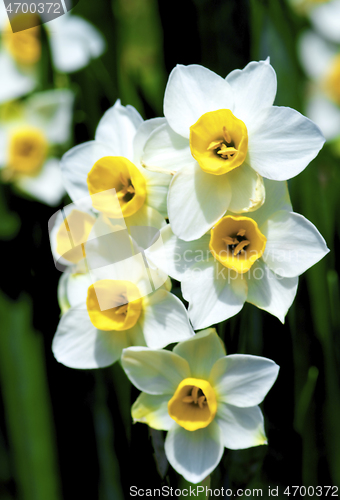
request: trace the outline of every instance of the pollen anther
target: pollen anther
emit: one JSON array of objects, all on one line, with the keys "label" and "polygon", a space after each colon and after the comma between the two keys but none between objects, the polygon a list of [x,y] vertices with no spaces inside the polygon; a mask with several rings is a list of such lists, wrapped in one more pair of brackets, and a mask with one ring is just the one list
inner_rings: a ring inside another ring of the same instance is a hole
[{"label": "pollen anther", "polygon": [[244,241],[239,242],[235,249],[234,250],[233,255],[236,256],[237,256],[239,252],[241,252],[244,248],[250,244],[250,241],[246,240],[242,240]]},{"label": "pollen anther", "polygon": [[198,405],[200,409],[203,409],[205,404],[207,404],[206,397],[201,390],[202,394],[203,395],[198,396],[200,389],[196,386],[194,386],[191,391],[191,395],[187,396],[186,396],[181,400],[185,403],[191,404],[192,402],[194,405]]}]

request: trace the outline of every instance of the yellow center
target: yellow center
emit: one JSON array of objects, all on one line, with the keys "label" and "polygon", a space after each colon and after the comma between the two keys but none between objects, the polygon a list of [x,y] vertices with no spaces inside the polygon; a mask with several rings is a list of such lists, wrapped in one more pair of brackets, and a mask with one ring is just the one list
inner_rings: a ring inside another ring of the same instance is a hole
[{"label": "yellow center", "polygon": [[9,152],[8,167],[15,172],[23,174],[34,175],[40,170],[46,158],[48,150],[48,143],[44,135],[41,130],[33,128],[25,128],[14,131],[12,134],[9,141]]},{"label": "yellow center", "polygon": [[[37,26],[13,33],[9,24],[3,34],[3,41],[5,46],[15,61],[20,64],[28,65],[32,65],[36,63],[40,60],[41,54],[40,26]],[[21,17],[27,26],[27,16],[31,16],[33,21],[34,15],[26,14]],[[16,16],[15,23],[19,23],[20,28],[20,16]]]},{"label": "yellow center", "polygon": [[332,66],[328,74],[325,79],[324,84],[325,90],[331,99],[340,106],[340,54],[334,58]]},{"label": "yellow center", "polygon": [[202,428],[207,427],[214,418],[217,410],[217,405],[215,393],[209,382],[205,380],[193,378],[185,378],[178,386],[173,396],[168,403],[168,410],[170,417],[174,419],[178,424],[187,430],[192,431]]},{"label": "yellow center", "polygon": [[99,280],[88,288],[87,303],[87,310],[91,321],[94,326],[100,330],[109,331],[113,330],[122,331],[132,328],[137,322],[142,310],[142,301],[140,293],[136,285],[128,281],[118,280]]},{"label": "yellow center", "polygon": [[231,111],[227,109],[223,109],[203,114],[196,123],[190,127],[190,146],[192,155],[197,161],[202,169],[206,172],[217,175],[222,175],[236,168],[242,164],[246,158],[248,143],[248,138],[247,129],[244,123],[233,115]]},{"label": "yellow center", "polygon": [[215,225],[211,231],[211,237],[209,245],[210,251],[216,259],[226,267],[234,270],[240,273],[244,273],[248,271],[256,260],[260,258],[265,249],[267,239],[260,231],[256,222],[249,218],[241,216],[225,216]]},{"label": "yellow center", "polygon": [[[110,217],[115,218],[119,217],[121,210],[124,217],[130,216],[137,212],[143,205],[146,197],[146,185],[144,177],[136,166],[126,158],[122,157],[109,157],[102,158],[95,163],[88,175],[87,182],[92,201],[93,207]],[[111,190],[113,187],[116,191],[116,194],[118,198],[120,209],[114,202]],[[101,196],[93,196],[99,193],[101,193]]]},{"label": "yellow center", "polygon": [[85,250],[84,245],[95,222],[95,218],[88,214],[77,210],[73,210],[64,220],[60,226],[56,235],[57,245],[56,249],[59,255],[72,263],[76,263],[85,257]]}]

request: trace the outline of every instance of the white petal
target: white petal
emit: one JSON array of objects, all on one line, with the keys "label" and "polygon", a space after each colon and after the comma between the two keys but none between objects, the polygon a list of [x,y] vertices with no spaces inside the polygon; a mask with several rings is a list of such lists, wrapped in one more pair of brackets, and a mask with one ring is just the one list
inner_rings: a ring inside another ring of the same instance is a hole
[{"label": "white petal", "polygon": [[[152,292],[152,286],[149,277],[147,268],[144,262],[143,256],[141,253],[128,258],[103,266],[89,269],[93,282],[106,279],[111,280],[125,280],[134,283],[138,289],[137,297],[144,297]],[[106,294],[100,295],[100,291],[97,295],[102,311],[111,308],[112,306],[108,300]],[[122,298],[121,306],[126,303],[124,297]]]},{"label": "white petal", "polygon": [[113,263],[122,261],[127,258],[133,256],[133,251],[130,238],[123,219],[123,224],[119,219],[119,224],[113,224],[107,217],[100,214],[97,218],[85,243],[85,248],[87,259],[87,264],[91,270],[109,265]]},{"label": "white petal", "polygon": [[222,403],[220,403],[218,407],[218,411],[215,419],[221,431],[222,440],[224,446],[230,449],[243,449],[260,445],[267,444],[264,427],[263,415],[259,407],[240,408]]},{"label": "white petal", "polygon": [[[153,292],[153,289],[162,286],[167,279],[167,276],[161,273],[153,272],[145,261],[142,248],[136,245],[126,229],[119,224],[114,226],[115,220],[109,221],[104,217],[99,216],[94,225],[87,239],[85,246],[87,265],[92,278],[93,282],[105,279],[130,281],[136,285],[139,291],[139,296],[143,297]],[[130,227],[131,234],[136,237],[140,236],[136,230],[141,229],[143,234],[145,227]],[[105,295],[101,305],[103,309],[107,309]],[[143,244],[143,240],[138,242]]]},{"label": "white petal", "polygon": [[160,430],[169,430],[174,425],[174,421],[170,416],[168,412],[168,402],[171,396],[167,395],[152,395],[142,392],[133,405],[131,411],[134,422],[139,422],[146,423],[149,427]]},{"label": "white petal", "polygon": [[[136,240],[137,242],[142,248],[147,249],[150,245],[154,236],[155,232],[166,226],[166,222],[159,212],[151,207],[144,204],[136,213],[131,216],[125,218],[126,226],[129,228],[143,226],[143,233],[141,230],[137,233],[142,239],[140,238]],[[131,236],[136,239],[135,234],[131,231]],[[148,228],[154,231],[150,231],[150,235],[148,235],[147,230]]]},{"label": "white petal", "polygon": [[224,446],[222,443],[222,436],[218,425],[213,421],[208,427],[194,431],[188,431],[176,424],[168,432],[165,442],[165,453],[172,467],[188,481],[195,484],[200,482],[204,479],[216,468],[222,457],[224,450]]},{"label": "white petal", "polygon": [[189,323],[187,312],[182,302],[174,295],[163,289],[160,289],[145,298],[143,302],[143,316],[140,322],[142,327],[147,346],[153,349],[158,349],[166,346],[171,343],[183,341],[193,336],[194,333]]},{"label": "white petal", "polygon": [[250,167],[246,163],[228,173],[228,178],[230,185],[232,196],[228,209],[229,211],[238,213],[251,212],[261,207],[265,199],[265,190],[263,178]]},{"label": "white petal", "polygon": [[87,273],[86,274],[73,272],[69,274],[67,282],[67,298],[69,303],[71,307],[77,306],[77,309],[82,309],[87,311],[86,304],[87,295],[88,289],[93,283],[91,276]]},{"label": "white petal", "polygon": [[280,210],[292,211],[292,206],[290,200],[288,189],[287,181],[274,181],[267,179],[263,179],[264,183],[265,191],[266,195],[264,204],[259,208],[253,212],[247,214],[247,217],[254,219],[257,223],[260,228],[272,214]]},{"label": "white petal", "polygon": [[16,99],[25,95],[32,91],[36,86],[38,82],[38,78],[34,72],[26,72],[20,71],[11,57],[4,51],[0,51],[0,71],[1,75],[0,96],[0,103]]},{"label": "white petal", "polygon": [[279,107],[274,106],[269,109],[263,122],[259,128],[249,137],[247,163],[262,176],[274,180],[286,180],[295,176],[301,172],[318,153],[325,141],[319,128],[310,120],[291,108]]},{"label": "white petal", "polygon": [[133,142],[134,157],[133,162],[136,163],[140,163],[145,145],[148,139],[154,130],[158,128],[166,122],[166,118],[152,118],[154,119],[149,119],[142,122],[139,126],[136,132]]},{"label": "white petal", "polygon": [[189,138],[190,128],[198,119],[202,115],[207,112],[222,109],[229,109],[233,111],[234,103],[233,92],[229,84],[222,78],[213,72],[202,66],[196,65],[191,65],[187,66],[177,65],[170,74],[164,97],[164,114],[173,130],[184,137]]},{"label": "white petal", "polygon": [[186,270],[190,268],[196,261],[200,261],[206,258],[207,254],[210,255],[209,247],[210,235],[205,235],[200,239],[188,242],[177,238],[172,231],[171,225],[168,225],[161,229],[159,238],[146,252],[147,259],[149,259],[167,274],[179,281],[181,281]]},{"label": "white petal", "polygon": [[41,128],[51,144],[61,144],[69,140],[70,136],[73,112],[72,110],[74,98],[73,92],[67,89],[59,89],[33,94],[26,102],[26,116],[31,125]]},{"label": "white petal", "polygon": [[143,119],[135,109],[131,106],[126,107],[121,105],[120,100],[117,100],[113,107],[107,110],[101,119],[96,130],[95,139],[101,143],[106,144],[113,150],[112,156],[122,156],[128,158],[131,162],[134,156],[133,151],[133,140],[139,126],[143,123]]},{"label": "white petal", "polygon": [[125,332],[116,332],[112,331],[106,332],[98,330],[93,326],[88,315],[87,310],[82,310],[70,308],[62,317],[59,323],[56,334],[53,340],[52,348],[54,355],[58,361],[71,368],[81,368],[86,369],[103,367],[108,366],[115,362],[120,356],[122,349],[128,345]]},{"label": "white petal", "polygon": [[154,131],[146,141],[142,158],[143,163],[148,168],[160,169],[169,172],[175,172],[193,161],[188,139],[185,138],[173,131],[169,125],[166,123],[154,130]]},{"label": "white petal", "polygon": [[173,232],[181,239],[188,241],[200,238],[204,234],[221,218],[228,208],[231,200],[231,192],[228,175],[214,175],[204,172],[200,167],[196,161],[180,170],[174,177],[170,185],[168,199],[168,213]]},{"label": "white petal", "polygon": [[267,237],[267,242],[265,251],[262,257],[270,269],[281,276],[288,277],[293,277],[298,276],[322,259],[329,251],[323,238],[314,225],[301,215],[293,212],[279,211],[272,215],[260,229],[263,234]]},{"label": "white petal", "polygon": [[247,281],[244,276],[226,268],[212,259],[210,259],[193,265],[186,273],[182,282],[182,290],[183,296],[189,303],[189,316],[195,330],[207,327],[225,320],[237,314],[242,308],[247,296]]},{"label": "white petal", "polygon": [[[88,201],[86,206],[91,209],[92,203],[87,184],[87,175],[92,168],[96,161],[105,156],[114,156],[114,153],[109,145],[103,144],[96,141],[90,141],[70,149],[62,158],[60,164],[65,187],[71,199],[76,203],[87,197]],[[84,199],[82,203],[86,203]]]},{"label": "white petal", "polygon": [[[10,139],[11,129],[8,128],[4,126],[0,126],[0,167],[1,169],[5,167],[8,163],[9,157],[9,143]],[[1,93],[1,88],[0,91]]]},{"label": "white petal", "polygon": [[330,67],[332,59],[333,59],[337,52],[336,48],[313,31],[307,30],[299,37],[297,48],[298,46],[299,57],[303,67],[308,76],[314,79],[319,80],[327,73]]},{"label": "white petal", "polygon": [[62,315],[66,313],[66,312],[70,307],[70,305],[67,296],[67,285],[69,274],[69,269],[61,274],[58,284],[57,292],[58,302],[61,312]]},{"label": "white petal", "polygon": [[1,4],[0,7],[0,29],[3,30],[8,24],[9,20],[8,15],[6,11],[6,7],[5,4]]},{"label": "white petal", "polygon": [[[64,223],[65,218],[69,216],[75,209],[75,205],[72,203],[65,206],[60,210],[54,213],[50,218],[48,222],[49,235],[52,254],[55,261],[56,267],[61,270],[63,266],[68,266],[72,265],[72,261],[68,260],[59,254],[57,250],[58,244],[57,236],[60,228]],[[76,221],[73,225],[69,220],[69,227],[71,239],[78,239],[73,237],[76,233],[78,237],[77,225],[80,219],[76,219]],[[86,210],[80,210],[77,206],[76,210],[83,213],[85,217],[91,216],[95,221],[93,212]],[[81,242],[85,244],[85,241]]]},{"label": "white petal", "polygon": [[49,22],[47,28],[50,35],[50,39],[52,55],[54,65],[59,71],[67,73],[76,71],[88,65],[91,59],[99,57],[103,52],[105,48],[105,42],[99,31],[87,21],[77,16],[65,14],[63,16],[54,20]]},{"label": "white petal", "polygon": [[310,16],[312,22],[316,29],[326,38],[336,43],[340,43],[340,4],[339,0],[333,0],[328,2],[323,5],[318,5],[311,11]]},{"label": "white petal", "polygon": [[250,407],[260,404],[274,383],[278,375],[279,367],[274,361],[263,357],[249,355],[235,354],[220,358],[213,367],[209,377],[210,382],[214,388],[218,401],[240,407]]},{"label": "white petal", "polygon": [[247,302],[251,303],[259,308],[264,310],[277,317],[283,324],[286,315],[295,297],[298,284],[298,277],[292,278],[284,278],[272,272],[266,264],[259,258],[253,265],[248,274],[248,291]]},{"label": "white petal", "polygon": [[259,62],[251,62],[242,70],[234,70],[226,77],[226,81],[230,84],[234,92],[235,105],[234,112],[235,116],[247,125],[248,135],[257,126],[260,112],[273,104],[275,98],[277,86],[276,74],[273,68],[268,61],[261,61]]},{"label": "white petal", "polygon": [[38,175],[33,177],[29,176],[23,176],[16,180],[16,184],[18,188],[46,204],[52,206],[58,205],[65,193],[64,185],[61,174],[59,160],[50,157],[46,162]]},{"label": "white petal", "polygon": [[199,332],[192,338],[176,345],[172,351],[188,361],[191,373],[191,377],[203,379],[208,379],[212,368],[219,359],[225,357],[226,354],[224,346],[222,341],[213,327]]},{"label": "white petal", "polygon": [[331,140],[339,136],[340,136],[340,108],[323,94],[321,92],[317,92],[309,97],[306,107],[306,113],[320,128],[326,139],[327,140]]},{"label": "white petal", "polygon": [[146,204],[152,207],[159,212],[160,212],[163,218],[167,218],[167,199],[169,187],[172,177],[171,175],[150,171],[145,168],[144,167],[141,171],[144,177],[146,184],[146,189],[147,193],[145,201]]},{"label": "white petal", "polygon": [[148,348],[136,347],[131,347],[124,350],[121,359],[123,368],[131,381],[137,388],[149,394],[173,394],[177,388],[179,383],[184,379],[190,377],[190,370],[187,361],[170,351],[162,350],[153,350]]}]

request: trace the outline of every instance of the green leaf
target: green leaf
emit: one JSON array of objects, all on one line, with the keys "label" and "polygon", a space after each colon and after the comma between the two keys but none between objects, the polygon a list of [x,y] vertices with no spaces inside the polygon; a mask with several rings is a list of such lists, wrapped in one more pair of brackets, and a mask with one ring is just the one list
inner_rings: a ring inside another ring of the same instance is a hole
[{"label": "green leaf", "polygon": [[11,302],[0,294],[0,313],[2,320],[2,326],[0,338],[0,375],[10,446],[11,460],[15,468],[15,474],[20,500],[61,500],[58,477],[58,471],[56,463],[54,430],[47,384],[42,339],[31,327],[30,308],[29,302],[26,296],[22,296],[18,302]]}]

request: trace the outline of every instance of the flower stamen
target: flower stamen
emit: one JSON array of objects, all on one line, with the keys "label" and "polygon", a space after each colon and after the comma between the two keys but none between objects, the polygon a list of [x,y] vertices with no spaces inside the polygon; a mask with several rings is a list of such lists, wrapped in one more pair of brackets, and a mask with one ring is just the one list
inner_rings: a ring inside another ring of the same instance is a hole
[{"label": "flower stamen", "polygon": [[210,151],[220,148],[221,148],[221,147],[223,143],[223,141],[221,140],[219,141],[212,141],[208,147],[207,150]]},{"label": "flower stamen", "polygon": [[209,247],[212,254],[221,264],[240,273],[244,273],[248,271],[256,260],[260,258],[265,249],[267,238],[262,234],[254,220],[243,216],[231,216],[229,215],[222,218],[211,230],[211,237]]},{"label": "flower stamen", "polygon": [[135,326],[140,316],[143,305],[139,290],[132,282],[120,280],[99,280],[89,287],[86,301],[87,309],[91,322],[97,329],[105,331],[125,331]]},{"label": "flower stamen", "polygon": [[238,151],[235,147],[227,145],[232,143],[232,141],[229,132],[227,132],[226,127],[223,127],[223,133],[224,141],[222,140],[216,141],[212,141],[209,145],[207,149],[207,151],[211,151],[216,150],[216,153],[221,156],[222,159],[229,159],[229,155],[232,158]]},{"label": "flower stamen", "polygon": [[[92,199],[93,207],[108,216],[114,218],[120,218],[121,216],[128,217],[136,213],[144,204],[146,197],[146,183],[143,175],[139,169],[130,161],[123,157],[117,157],[109,156],[100,158],[94,165],[88,174],[87,179],[88,188]],[[115,195],[111,194],[113,189],[115,190]]]},{"label": "flower stamen", "polygon": [[200,389],[196,386],[194,386],[191,391],[191,395],[187,396],[186,396],[181,400],[185,403],[191,404],[192,402],[194,405],[198,405],[200,409],[203,409],[205,404],[207,404],[206,397],[201,389]]},{"label": "flower stamen", "polygon": [[248,145],[248,135],[246,127],[244,123],[233,115],[230,109],[222,109],[206,113],[200,117],[198,121],[190,127],[190,147],[192,155],[197,161],[202,169],[208,173],[216,175],[221,175],[226,173],[241,165],[244,161],[246,157]]},{"label": "flower stamen", "polygon": [[119,200],[124,199],[125,196],[129,194],[133,196],[129,196],[129,200],[124,200],[126,201],[130,201],[135,195],[135,190],[133,185],[131,181],[131,179],[126,178],[121,172],[120,175],[120,179],[123,187],[122,188],[117,194],[117,196]]},{"label": "flower stamen", "polygon": [[122,314],[126,315],[128,311],[128,304],[125,304],[121,306],[116,308],[115,311],[116,314],[118,315]]},{"label": "flower stamen", "polygon": [[244,241],[240,241],[234,250],[233,255],[236,256],[241,252],[243,253],[245,252],[244,248],[250,244],[250,241],[246,240],[242,240]]},{"label": "flower stamen", "polygon": [[217,405],[216,396],[214,390],[208,381],[202,379],[188,378],[183,380],[178,386],[173,396],[168,403],[168,409],[170,417],[174,419],[178,424],[187,430],[192,431],[203,428],[208,426],[214,418],[217,410]]},{"label": "flower stamen", "polygon": [[239,242],[237,238],[229,237],[231,236],[227,236],[223,238],[222,239],[222,240],[227,246],[232,245],[237,245]]}]

